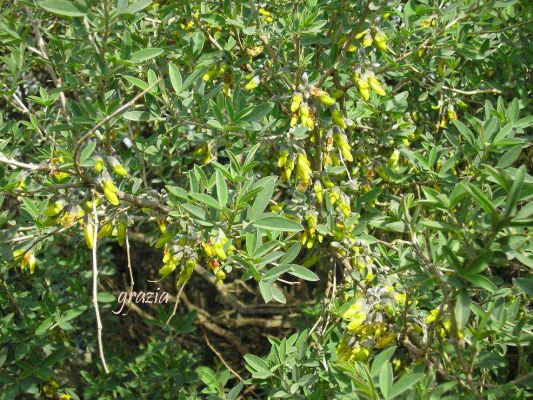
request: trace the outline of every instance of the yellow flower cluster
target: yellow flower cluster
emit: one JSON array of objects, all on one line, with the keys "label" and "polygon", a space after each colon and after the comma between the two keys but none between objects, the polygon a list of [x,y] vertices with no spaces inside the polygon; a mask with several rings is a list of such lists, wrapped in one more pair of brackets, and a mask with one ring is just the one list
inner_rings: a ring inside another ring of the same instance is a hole
[{"label": "yellow flower cluster", "polygon": [[360,70],[356,70],[352,76],[352,80],[357,84],[359,92],[362,98],[367,102],[370,98],[370,94],[371,90],[380,96],[385,96],[386,94],[385,90],[382,88],[381,84],[372,72],[361,73]]},{"label": "yellow flower cluster", "polygon": [[379,50],[386,52],[388,48],[387,45],[387,37],[385,33],[380,30],[376,30],[373,32],[371,32],[371,29],[366,29],[355,36],[356,39],[361,41],[362,48],[370,47],[373,43]]},{"label": "yellow flower cluster", "polygon": [[308,213],[305,218],[307,223],[307,227],[301,235],[300,238],[301,243],[309,249],[313,247],[317,238],[320,244],[323,240],[323,235],[319,234],[316,230],[317,224],[317,218],[316,214]]},{"label": "yellow flower cluster", "polygon": [[208,259],[208,265],[213,271],[218,280],[221,281],[225,279],[226,275],[221,266],[219,261],[224,261],[234,252],[235,248],[229,241],[229,240],[222,231],[219,231],[218,236],[213,240],[206,241],[208,242],[202,241],[202,246],[205,254]]},{"label": "yellow flower cluster", "polygon": [[30,250],[26,251],[22,249],[18,249],[13,252],[13,257],[16,261],[20,261],[20,264],[21,270],[25,270],[26,267],[28,267],[30,271],[30,273],[33,273],[35,269],[36,263],[36,258],[34,252]]}]

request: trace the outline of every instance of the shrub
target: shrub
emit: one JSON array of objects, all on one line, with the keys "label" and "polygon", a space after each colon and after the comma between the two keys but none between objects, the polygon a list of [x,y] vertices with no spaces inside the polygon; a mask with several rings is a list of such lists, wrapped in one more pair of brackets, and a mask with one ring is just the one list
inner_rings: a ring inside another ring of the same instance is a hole
[{"label": "shrub", "polygon": [[531,382],[532,205],[530,76],[531,4],[509,0],[441,2],[254,1],[45,0],[5,3],[1,17],[0,212],[1,305],[0,398],[112,399],[117,398],[215,398],[359,399],[530,398]]}]

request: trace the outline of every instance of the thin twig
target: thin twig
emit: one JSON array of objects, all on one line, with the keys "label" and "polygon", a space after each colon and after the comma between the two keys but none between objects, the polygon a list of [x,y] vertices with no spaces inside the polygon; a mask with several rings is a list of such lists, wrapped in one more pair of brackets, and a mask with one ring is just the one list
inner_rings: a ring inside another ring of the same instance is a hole
[{"label": "thin twig", "polygon": [[94,226],[92,254],[93,282],[92,290],[93,304],[95,310],[97,326],[97,335],[99,351],[99,354],[105,373],[109,373],[105,358],[102,339],[102,332],[103,328],[100,315],[97,296],[98,294],[98,270],[97,257],[98,223],[98,217],[96,209],[95,197],[93,192],[92,199],[93,222]]},{"label": "thin twig", "polygon": [[188,281],[185,281],[180,288],[176,296],[175,301],[175,302],[172,313],[171,314],[167,320],[165,324],[168,325],[174,316],[176,315],[180,299],[180,298],[185,287]]},{"label": "thin twig", "polygon": [[240,374],[234,370],[217,350],[211,343],[209,340],[204,328],[202,327],[203,334],[207,345],[219,359],[228,370],[232,373],[242,382],[244,382],[244,380]]}]

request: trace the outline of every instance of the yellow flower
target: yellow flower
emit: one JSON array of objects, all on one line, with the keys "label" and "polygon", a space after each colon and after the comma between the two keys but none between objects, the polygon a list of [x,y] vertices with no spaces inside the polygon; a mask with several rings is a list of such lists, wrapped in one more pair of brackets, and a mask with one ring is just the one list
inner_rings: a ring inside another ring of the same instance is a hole
[{"label": "yellow flower", "polygon": [[303,98],[302,94],[298,92],[296,92],[293,96],[291,102],[291,111],[292,113],[296,112],[299,108]]},{"label": "yellow flower", "polygon": [[396,149],[397,150],[394,150],[389,159],[387,162],[387,166],[392,169],[394,169],[398,166],[400,157],[400,151]]},{"label": "yellow flower", "polygon": [[439,309],[435,309],[430,312],[430,313],[426,318],[425,320],[427,324],[431,324],[434,322],[435,322],[439,315],[440,314]]},{"label": "yellow flower", "polygon": [[322,104],[329,106],[335,104],[336,100],[327,93],[324,93],[326,94],[320,96],[319,99]]},{"label": "yellow flower", "polygon": [[254,47],[246,49],[246,52],[248,56],[253,58],[258,56],[259,55],[263,52],[264,48],[263,46],[254,46]]},{"label": "yellow flower", "polygon": [[382,31],[378,31],[374,36],[374,42],[377,48],[382,51],[386,51],[387,49],[387,38],[386,34]]},{"label": "yellow flower", "polygon": [[94,171],[98,174],[101,173],[104,168],[105,165],[103,160],[100,156],[95,159],[95,163],[93,167]]},{"label": "yellow flower", "polygon": [[128,174],[127,170],[118,162],[113,165],[113,171],[118,175],[123,177],[128,175]]},{"label": "yellow flower", "polygon": [[206,255],[209,257],[214,257],[216,254],[215,250],[211,242],[202,242],[202,246]]},{"label": "yellow flower", "polygon": [[55,201],[52,205],[50,205],[45,209],[44,214],[45,216],[49,217],[53,217],[58,215],[63,209],[65,205],[65,201],[57,200],[59,201]]},{"label": "yellow flower", "polygon": [[307,186],[310,184],[312,171],[310,167],[310,163],[305,154],[299,153],[296,160],[296,170],[297,176],[304,185]]},{"label": "yellow flower", "polygon": [[318,203],[321,204],[323,200],[323,189],[322,185],[318,179],[317,179],[314,184],[313,188],[315,192],[316,198]]},{"label": "yellow flower", "polygon": [[362,326],[366,319],[366,313],[362,312],[357,313],[351,317],[351,320],[348,324],[347,328],[353,333],[357,333],[357,332]]},{"label": "yellow flower", "polygon": [[342,318],[345,319],[351,319],[355,317],[360,311],[361,309],[361,305],[358,303],[353,303],[348,309],[348,310],[343,313]]},{"label": "yellow flower", "polygon": [[105,179],[103,183],[103,188],[104,194],[108,200],[112,205],[117,206],[119,205],[119,201],[117,195],[115,194],[119,191],[118,190],[111,179]]},{"label": "yellow flower", "polygon": [[112,233],[113,228],[113,224],[110,222],[108,222],[100,227],[97,237],[99,239],[101,239],[108,236]]},{"label": "yellow flower", "polygon": [[371,46],[373,42],[372,36],[371,36],[370,32],[367,32],[364,36],[362,42],[362,46],[365,48]]},{"label": "yellow flower", "polygon": [[365,101],[368,101],[370,97],[370,93],[369,84],[367,80],[361,77],[357,80],[357,82],[358,88],[361,95]]},{"label": "yellow flower", "polygon": [[244,87],[245,90],[250,91],[258,87],[260,83],[260,79],[259,76],[254,76]]},{"label": "yellow flower", "polygon": [[337,132],[333,136],[335,143],[340,150],[343,156],[347,161],[351,162],[353,161],[353,157],[351,153],[351,147],[348,142],[345,135]]},{"label": "yellow flower", "polygon": [[87,218],[87,219],[84,226],[84,236],[87,246],[89,249],[93,249],[94,245],[94,226],[91,220]]},{"label": "yellow flower", "polygon": [[335,124],[341,128],[344,129],[348,128],[347,127],[347,125],[341,113],[337,109],[333,109],[331,112],[332,118]]},{"label": "yellow flower", "polygon": [[380,338],[376,344],[376,348],[381,349],[387,346],[388,345],[394,340],[395,336],[393,332],[389,332]]},{"label": "yellow flower", "polygon": [[218,269],[215,274],[216,277],[218,282],[222,282],[226,277],[226,276],[225,272],[221,269]]},{"label": "yellow flower", "polygon": [[277,164],[279,168],[283,167],[287,161],[289,155],[289,151],[287,149],[283,149],[285,150],[282,150],[278,159],[278,163]]},{"label": "yellow flower", "polygon": [[376,93],[381,96],[385,96],[387,94],[386,93],[381,86],[378,80],[372,75],[371,74],[368,78],[368,83],[371,89]]}]

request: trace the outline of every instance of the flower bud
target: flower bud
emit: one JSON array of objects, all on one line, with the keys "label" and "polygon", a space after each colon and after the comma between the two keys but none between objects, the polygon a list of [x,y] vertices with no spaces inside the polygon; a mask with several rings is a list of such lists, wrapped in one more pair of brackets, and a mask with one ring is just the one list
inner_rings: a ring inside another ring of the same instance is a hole
[{"label": "flower bud", "polygon": [[113,172],[122,177],[126,176],[129,174],[128,173],[124,167],[122,165],[117,159],[113,157],[109,157],[109,162],[111,165],[113,169]]},{"label": "flower bud", "polygon": [[105,166],[104,161],[102,158],[103,157],[97,157],[95,158],[95,162],[93,168],[93,169],[97,174],[101,173]]},{"label": "flower bud", "polygon": [[387,51],[387,37],[385,33],[383,31],[379,30],[374,36],[374,42],[377,48],[382,51]]},{"label": "flower bud", "polygon": [[94,226],[92,221],[87,215],[86,218],[84,226],[84,238],[89,249],[93,249],[94,243]]}]

